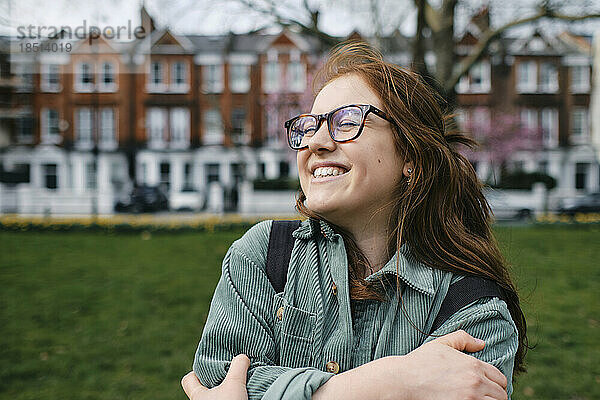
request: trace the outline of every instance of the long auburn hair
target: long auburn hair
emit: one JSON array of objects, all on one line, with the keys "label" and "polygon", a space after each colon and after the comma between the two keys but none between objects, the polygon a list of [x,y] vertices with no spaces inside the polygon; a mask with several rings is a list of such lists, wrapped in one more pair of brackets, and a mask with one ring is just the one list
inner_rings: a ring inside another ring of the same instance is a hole
[{"label": "long auburn hair", "polygon": [[[395,189],[395,203],[390,205],[393,210],[389,218],[387,251],[390,258],[406,243],[417,260],[433,268],[466,275],[475,275],[493,280],[501,286],[506,294],[508,309],[517,328],[519,343],[514,366],[515,375],[525,371],[524,359],[528,346],[526,321],[519,302],[518,294],[491,228],[491,209],[482,192],[483,185],[478,179],[470,162],[454,148],[455,143],[473,148],[475,141],[451,128],[451,117],[442,110],[443,99],[416,73],[385,61],[380,52],[363,42],[346,42],[334,48],[325,64],[320,70],[314,83],[319,89],[338,77],[349,74],[357,74],[380,96],[383,111],[395,122],[392,126],[397,154],[403,159],[412,161],[414,168],[410,183],[404,178]],[[363,277],[370,266],[369,261],[348,232],[334,224],[334,229],[343,237],[348,256],[350,295],[352,299],[383,299],[378,285],[367,283]],[[323,219],[304,205],[306,197],[300,187],[296,200],[296,208],[301,215],[316,219]]]}]

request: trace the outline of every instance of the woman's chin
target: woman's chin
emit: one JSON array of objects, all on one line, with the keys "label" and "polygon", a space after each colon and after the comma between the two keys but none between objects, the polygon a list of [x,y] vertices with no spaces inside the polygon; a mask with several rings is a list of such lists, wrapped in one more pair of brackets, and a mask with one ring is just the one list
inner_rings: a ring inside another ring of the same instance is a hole
[{"label": "woman's chin", "polygon": [[324,218],[329,219],[334,217],[340,211],[340,207],[330,200],[328,201],[325,200],[319,201],[312,200],[308,198],[305,202],[305,206],[312,212]]}]

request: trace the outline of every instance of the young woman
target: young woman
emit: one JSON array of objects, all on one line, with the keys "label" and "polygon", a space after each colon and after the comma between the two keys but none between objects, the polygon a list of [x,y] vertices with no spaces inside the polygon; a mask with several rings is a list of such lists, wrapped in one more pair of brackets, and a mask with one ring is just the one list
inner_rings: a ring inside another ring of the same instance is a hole
[{"label": "young woman", "polygon": [[[490,229],[490,211],[472,165],[454,147],[454,143],[474,144],[468,137],[449,132],[439,100],[418,75],[384,61],[380,54],[364,44],[352,43],[335,48],[322,71],[322,85],[310,112],[285,122],[289,145],[296,150],[301,189],[297,201],[297,210],[308,217],[292,235],[295,239],[284,291],[276,294],[265,273],[265,261],[272,220],[257,224],[231,246],[223,262],[222,272],[194,361],[194,373],[204,385],[218,388],[206,393],[191,374],[183,380],[186,393],[218,399],[220,393],[229,393],[244,367],[243,356],[235,362],[236,379],[223,382],[232,359],[240,353],[249,355],[247,394],[250,399],[425,399],[506,399],[512,392],[513,371],[522,371],[526,344],[526,323],[504,261]],[[477,276],[496,281],[506,298],[484,297],[455,312],[440,326],[430,331],[450,285],[468,276]]]}]

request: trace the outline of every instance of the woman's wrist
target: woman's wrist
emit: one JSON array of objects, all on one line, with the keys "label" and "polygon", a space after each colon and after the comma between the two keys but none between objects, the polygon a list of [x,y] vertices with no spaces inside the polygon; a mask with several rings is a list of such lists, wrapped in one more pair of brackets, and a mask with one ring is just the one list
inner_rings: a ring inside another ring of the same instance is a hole
[{"label": "woman's wrist", "polygon": [[391,357],[385,357],[370,362],[355,368],[334,376],[330,379],[315,392],[312,398],[316,400],[323,400],[344,398],[346,400],[378,400],[391,399],[398,400],[405,399],[401,392],[390,393],[384,389],[389,385],[389,380],[394,379],[396,388],[401,377],[396,374],[389,376],[392,369],[398,370],[398,366],[399,360],[403,357],[393,357],[397,360],[391,360]]}]

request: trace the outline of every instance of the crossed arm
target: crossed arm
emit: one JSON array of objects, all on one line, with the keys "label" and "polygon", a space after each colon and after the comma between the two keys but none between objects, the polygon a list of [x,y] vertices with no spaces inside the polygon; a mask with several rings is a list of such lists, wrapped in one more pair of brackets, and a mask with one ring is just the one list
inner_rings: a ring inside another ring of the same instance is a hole
[{"label": "crossed arm", "polygon": [[[485,345],[483,341],[474,338],[463,331],[457,331],[427,343],[405,356],[391,356],[378,359],[333,377],[317,390],[311,398],[318,400],[342,398],[347,399],[391,399],[395,400],[414,399],[466,399],[507,400],[507,379],[497,368],[462,352],[474,352],[481,351]],[[244,400],[248,398],[246,390],[246,373],[251,361],[244,355],[238,355],[233,359],[225,380],[218,386],[212,389],[208,389],[202,386],[193,372],[188,373],[182,380],[183,389],[190,400]]]}]

